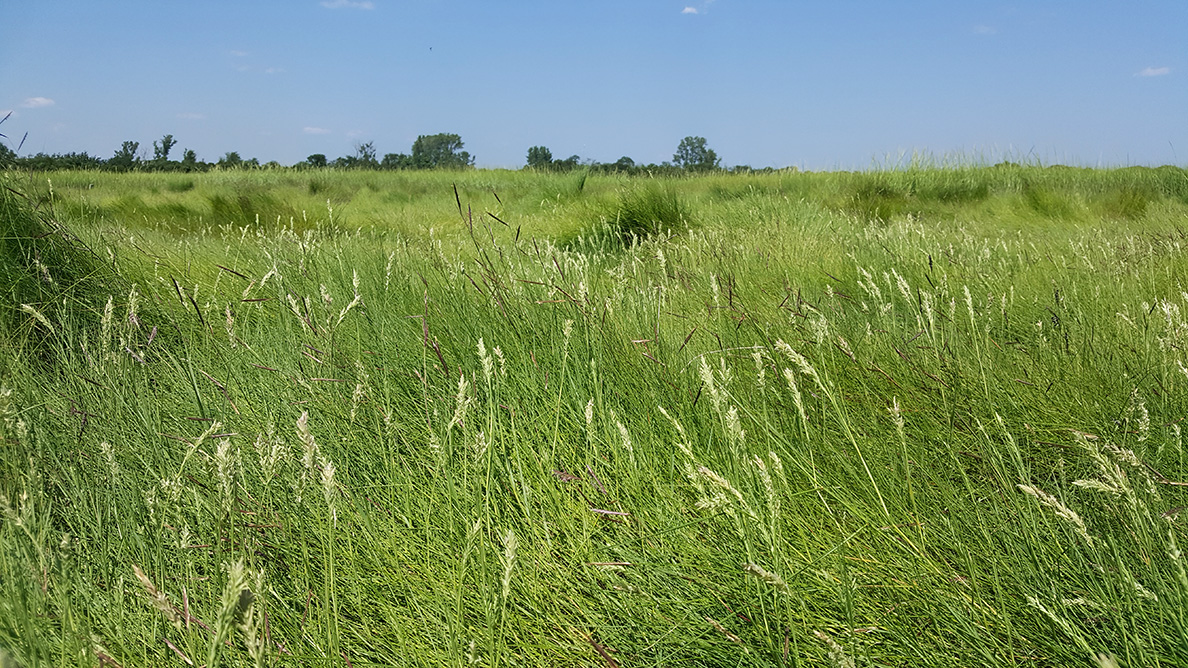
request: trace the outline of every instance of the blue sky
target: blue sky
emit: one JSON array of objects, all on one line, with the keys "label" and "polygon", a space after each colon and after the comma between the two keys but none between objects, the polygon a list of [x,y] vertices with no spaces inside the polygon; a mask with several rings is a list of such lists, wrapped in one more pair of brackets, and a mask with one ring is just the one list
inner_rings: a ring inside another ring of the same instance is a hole
[{"label": "blue sky", "polygon": [[727,165],[849,169],[891,163],[913,152],[1090,165],[1188,164],[1188,3],[1183,1],[945,2],[717,0],[288,0],[192,1],[6,0],[0,22],[0,113],[15,112],[0,130],[15,139],[29,132],[22,153],[83,151],[109,158],[125,139],[139,141],[143,152],[167,132],[200,157],[212,162],[228,151],[291,165],[311,154],[350,155],[356,142],[372,141],[379,154],[408,152],[418,134],[459,133],[480,167],[523,166],[528,146],[546,145],[558,159],[574,154],[607,163],[626,155],[640,163],[669,161],[683,136],[704,136]]}]

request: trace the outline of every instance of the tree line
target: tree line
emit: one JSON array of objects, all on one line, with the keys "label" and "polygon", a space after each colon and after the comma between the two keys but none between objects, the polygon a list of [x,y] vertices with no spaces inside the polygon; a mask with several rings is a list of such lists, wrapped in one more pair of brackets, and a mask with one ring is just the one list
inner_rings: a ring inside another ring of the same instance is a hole
[{"label": "tree line", "polygon": [[[332,159],[321,153],[312,154],[302,161],[289,166],[273,161],[262,163],[257,158],[243,158],[237,151],[229,151],[214,162],[201,161],[193,149],[182,149],[180,158],[175,160],[177,141],[171,133],[152,143],[152,157],[135,141],[124,141],[111,157],[105,159],[85,152],[50,154],[21,155],[0,141],[0,167],[26,169],[36,171],[65,170],[87,170],[161,172],[202,172],[214,169],[352,169],[385,170],[462,169],[473,167],[475,158],[466,150],[460,136],[450,133],[417,136],[408,153],[390,153],[379,156],[373,142],[355,143],[354,153]],[[704,137],[689,136],[680,141],[673,159],[659,164],[638,164],[627,155],[608,163],[582,159],[577,155],[555,160],[550,149],[542,145],[528,148],[524,168],[539,171],[562,172],[580,169],[611,173],[661,173],[707,172],[723,169],[720,159]],[[728,171],[751,171],[750,166],[735,166]]]}]

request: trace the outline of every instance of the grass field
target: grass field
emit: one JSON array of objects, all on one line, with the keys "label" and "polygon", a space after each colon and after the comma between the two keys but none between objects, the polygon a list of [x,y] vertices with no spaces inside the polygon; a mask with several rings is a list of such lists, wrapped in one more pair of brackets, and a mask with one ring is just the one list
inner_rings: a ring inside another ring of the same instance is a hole
[{"label": "grass field", "polygon": [[1182,438],[1188,399],[1188,172],[1175,168],[1088,169],[1003,165],[918,167],[863,173],[785,173],[662,179],[519,172],[217,172],[200,175],[60,173],[3,177],[0,331],[0,666],[180,666],[736,666],[1164,666],[1188,664],[1188,579],[1183,554],[1187,474]]}]

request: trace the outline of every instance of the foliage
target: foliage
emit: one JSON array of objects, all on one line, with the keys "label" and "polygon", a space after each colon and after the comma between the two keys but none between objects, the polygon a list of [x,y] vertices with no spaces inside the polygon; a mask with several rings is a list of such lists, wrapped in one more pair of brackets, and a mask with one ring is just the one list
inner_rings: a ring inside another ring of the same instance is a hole
[{"label": "foliage", "polygon": [[238,152],[234,151],[231,151],[224,154],[224,156],[218,160],[217,165],[222,168],[233,169],[245,166],[245,162]]},{"label": "foliage", "polygon": [[413,167],[412,156],[402,153],[389,153],[384,155],[383,159],[380,164],[381,169],[389,170],[410,169]]},{"label": "foliage", "polygon": [[167,162],[169,154],[173,146],[177,143],[172,134],[165,134],[160,143],[153,141],[154,161],[159,162]]},{"label": "foliage", "polygon": [[464,144],[459,135],[443,133],[432,135],[421,135],[413,142],[411,159],[413,166],[418,169],[458,169],[473,166],[474,158],[466,151],[462,150]]},{"label": "foliage", "polygon": [[546,146],[531,146],[527,152],[527,167],[535,169],[546,169],[551,166],[553,159],[551,151]]},{"label": "foliage", "polygon": [[112,158],[108,159],[107,167],[115,171],[127,171],[136,167],[140,161],[138,154],[139,147],[139,143],[134,141],[124,141],[119,149]]},{"label": "foliage", "polygon": [[694,172],[707,171],[719,168],[720,160],[714,151],[707,146],[707,141],[704,137],[688,136],[681,140],[673,157],[673,162],[678,168]]},{"label": "foliage", "polygon": [[180,163],[179,168],[183,171],[189,172],[201,170],[202,166],[198,161],[196,152],[192,149],[185,149],[183,152],[183,158]]},{"label": "foliage", "polygon": [[376,158],[376,152],[373,142],[361,142],[355,144],[355,154],[351,156],[347,156],[340,158],[335,161],[335,166],[344,168],[357,169],[375,169],[379,167],[379,163]]}]

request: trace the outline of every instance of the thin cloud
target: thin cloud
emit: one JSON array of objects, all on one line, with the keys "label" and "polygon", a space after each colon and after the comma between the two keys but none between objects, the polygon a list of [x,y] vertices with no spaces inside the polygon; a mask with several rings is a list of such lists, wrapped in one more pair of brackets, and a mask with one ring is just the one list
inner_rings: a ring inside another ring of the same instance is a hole
[{"label": "thin cloud", "polygon": [[25,99],[22,104],[22,107],[32,109],[53,106],[56,102],[52,99],[43,97],[31,97]]},{"label": "thin cloud", "polygon": [[330,9],[337,9],[342,8],[368,10],[374,9],[374,3],[368,0],[357,1],[351,0],[327,0],[320,3],[323,7]]},{"label": "thin cloud", "polygon": [[1152,67],[1148,67],[1138,72],[1137,72],[1135,76],[1142,77],[1152,77],[1168,75],[1171,71],[1169,67],[1160,67],[1156,68]]},{"label": "thin cloud", "polygon": [[331,131],[327,129],[318,127],[311,126],[307,126],[303,128],[303,134],[318,135],[322,135],[329,134]]},{"label": "thin cloud", "polygon": [[705,13],[709,9],[709,5],[713,4],[714,0],[703,0],[699,6],[686,6],[682,9],[681,14],[686,15],[696,15]]}]

